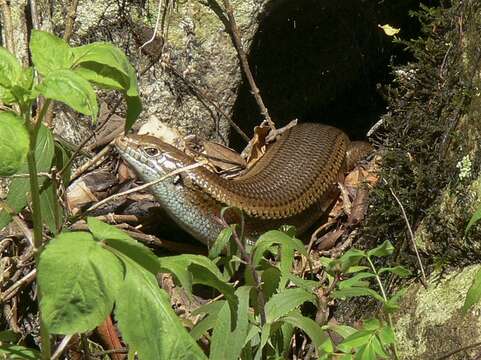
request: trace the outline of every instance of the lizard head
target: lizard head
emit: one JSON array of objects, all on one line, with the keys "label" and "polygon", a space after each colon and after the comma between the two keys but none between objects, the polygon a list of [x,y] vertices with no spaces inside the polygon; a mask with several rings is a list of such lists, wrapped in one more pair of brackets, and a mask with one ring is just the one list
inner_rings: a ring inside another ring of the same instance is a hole
[{"label": "lizard head", "polygon": [[152,136],[144,135],[132,135],[117,138],[114,145],[125,162],[137,172],[144,182],[148,182],[153,181],[177,169],[192,163],[192,160],[185,154],[173,146],[164,142],[159,139]]}]

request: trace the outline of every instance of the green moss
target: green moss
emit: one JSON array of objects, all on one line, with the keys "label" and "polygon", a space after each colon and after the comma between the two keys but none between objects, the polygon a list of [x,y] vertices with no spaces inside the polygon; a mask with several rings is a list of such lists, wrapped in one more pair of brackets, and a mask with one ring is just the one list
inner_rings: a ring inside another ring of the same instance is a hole
[{"label": "green moss", "polygon": [[[411,247],[410,241],[407,237],[406,225],[398,205],[393,199],[390,191],[391,187],[404,205],[409,222],[416,231],[416,242],[423,252],[434,255],[427,259],[428,263],[458,264],[473,263],[481,253],[473,241],[464,237],[464,229],[476,203],[479,199],[478,178],[481,166],[479,143],[481,135],[481,123],[476,115],[480,113],[480,88],[479,73],[481,53],[477,44],[481,22],[481,3],[473,0],[461,2],[454,1],[451,8],[424,8],[417,15],[423,25],[424,37],[403,42],[414,55],[416,61],[396,69],[397,77],[390,94],[389,112],[384,117],[384,128],[380,137],[376,140],[383,150],[381,175],[385,180],[373,194],[370,212],[364,234],[369,246],[388,239],[403,249]],[[416,263],[411,251],[400,251],[401,261],[405,263]],[[461,30],[454,20],[463,17],[463,26]]]},{"label": "green moss", "polygon": [[[476,341],[481,335],[478,330],[481,324],[479,313],[481,306],[476,306],[465,316],[460,312],[468,289],[476,272],[481,266],[475,265],[466,267],[460,273],[452,272],[439,281],[439,273],[432,273],[429,286],[427,290],[417,284],[410,287],[401,305],[401,309],[408,309],[408,311],[400,311],[401,315],[396,321],[395,325],[398,349],[402,359],[423,359],[436,358],[443,354]],[[453,358],[465,359],[466,353],[462,352]]]}]

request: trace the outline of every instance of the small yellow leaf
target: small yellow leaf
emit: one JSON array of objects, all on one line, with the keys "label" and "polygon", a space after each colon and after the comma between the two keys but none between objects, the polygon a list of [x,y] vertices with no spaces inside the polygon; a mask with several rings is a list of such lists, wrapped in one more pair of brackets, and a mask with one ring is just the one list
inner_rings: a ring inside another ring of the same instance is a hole
[{"label": "small yellow leaf", "polygon": [[393,36],[399,33],[400,31],[400,29],[399,28],[395,28],[388,24],[384,24],[386,25],[378,25],[378,27],[382,29],[385,33],[385,34],[389,36]]}]

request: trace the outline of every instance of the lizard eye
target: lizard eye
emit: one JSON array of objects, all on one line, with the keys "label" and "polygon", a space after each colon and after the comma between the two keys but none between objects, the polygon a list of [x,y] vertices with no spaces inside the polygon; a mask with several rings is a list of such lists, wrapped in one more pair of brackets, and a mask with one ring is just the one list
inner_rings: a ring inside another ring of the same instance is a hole
[{"label": "lizard eye", "polygon": [[146,147],[148,148],[144,148],[144,152],[149,156],[152,157],[156,157],[160,155],[160,150],[154,147]]}]

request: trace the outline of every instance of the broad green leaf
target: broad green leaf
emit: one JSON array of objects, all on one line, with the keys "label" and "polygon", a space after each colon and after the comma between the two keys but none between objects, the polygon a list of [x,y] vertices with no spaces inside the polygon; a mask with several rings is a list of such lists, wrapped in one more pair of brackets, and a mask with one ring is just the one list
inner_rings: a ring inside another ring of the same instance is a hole
[{"label": "broad green leaf", "polygon": [[9,89],[16,84],[17,80],[21,74],[22,68],[16,57],[3,47],[0,47],[0,86]]},{"label": "broad green leaf", "polygon": [[354,359],[357,360],[377,360],[376,354],[375,354],[374,350],[371,345],[372,337],[369,342],[365,345],[360,347],[355,355]]},{"label": "broad green leaf", "polygon": [[384,300],[382,296],[375,291],[369,288],[361,287],[351,287],[343,289],[335,290],[332,295],[333,297],[338,299],[343,298],[347,298],[359,296],[370,296],[382,302],[384,302]]},{"label": "broad green leaf", "polygon": [[274,293],[275,293],[278,288],[281,276],[281,273],[279,269],[273,266],[272,266],[267,269],[263,271],[261,276],[262,284],[262,290],[264,294],[265,300],[269,300]]},{"label": "broad green leaf", "polygon": [[87,222],[89,229],[92,233],[95,239],[99,241],[105,241],[107,245],[127,256],[155,275],[160,271],[160,267],[158,257],[154,255],[151,250],[131,237],[121,230],[113,226],[100,221],[93,217],[88,217]]},{"label": "broad green leaf", "polygon": [[30,49],[32,57],[32,60],[38,72],[46,77],[51,71],[66,69],[70,69],[73,64],[74,58],[70,47],[63,39],[59,38],[54,35],[47,32],[36,30],[32,30],[30,42]]},{"label": "broad green leaf", "polygon": [[90,233],[83,232],[61,233],[48,244],[40,257],[37,276],[41,294],[41,301],[40,306],[43,318],[50,332],[57,334],[69,334],[80,333],[91,330],[101,323],[112,310],[115,299],[122,284],[124,274],[124,270],[119,260],[111,253],[103,248],[102,244],[94,240]]},{"label": "broad green leaf", "polygon": [[384,311],[388,313],[392,313],[398,310],[400,307],[399,303],[402,297],[403,297],[407,290],[407,288],[402,288],[389,298],[388,301],[383,304]]},{"label": "broad green leaf", "polygon": [[35,87],[36,91],[47,98],[62,102],[69,106],[73,109],[85,115],[91,116],[94,123],[96,122],[98,111],[98,106],[95,92],[89,82],[71,70],[57,70],[50,73],[44,78],[42,82]]},{"label": "broad green leaf", "polygon": [[233,234],[233,232],[235,228],[235,224],[232,225],[223,229],[209,250],[209,258],[213,259],[220,255],[222,251],[226,248],[226,246],[229,242]]},{"label": "broad green leaf", "polygon": [[378,273],[381,274],[385,272],[390,272],[397,275],[402,278],[403,278],[407,277],[411,275],[411,271],[402,266],[394,266],[396,267],[383,268],[379,269]]},{"label": "broad green leaf", "polygon": [[373,336],[375,337],[372,337],[370,344],[368,344],[372,349],[373,352],[378,355],[382,358],[385,359],[389,357],[379,339],[377,336]]},{"label": "broad green leaf", "polygon": [[282,275],[290,282],[298,287],[303,289],[309,292],[315,292],[313,291],[321,286],[320,282],[319,281],[303,279],[291,273],[283,273]]},{"label": "broad green leaf", "polygon": [[335,332],[344,338],[346,338],[358,331],[358,330],[352,327],[345,325],[328,324],[326,327]]},{"label": "broad green leaf", "polygon": [[139,115],[142,109],[138,86],[136,73],[123,51],[111,44],[107,43],[96,42],[91,44],[72,49],[75,57],[76,70],[86,79],[92,81],[101,86],[113,89],[122,90],[126,98],[127,106],[127,114],[125,128],[126,131],[130,129]]},{"label": "broad green leaf", "polygon": [[125,267],[125,279],[116,301],[115,313],[122,336],[129,346],[131,351],[137,351],[140,359],[145,360],[170,359],[207,359],[195,341],[188,333],[172,309],[169,298],[164,290],[159,288],[155,276],[150,272],[144,269],[140,265],[123,254],[118,255]]},{"label": "broad green leaf", "polygon": [[265,252],[275,245],[280,245],[292,249],[299,251],[303,255],[307,256],[307,253],[305,249],[304,245],[301,241],[282,232],[277,230],[272,230],[267,232],[260,236],[253,249],[253,257],[252,261],[254,266],[258,266],[262,259]]},{"label": "broad green leaf", "polygon": [[480,205],[473,214],[468,223],[465,229],[465,235],[466,235],[472,226],[478,222],[481,218],[481,205]]},{"label": "broad green leaf", "polygon": [[377,319],[367,319],[369,320],[365,320],[363,324],[363,329],[368,330],[379,330],[377,329],[381,328],[381,322]]},{"label": "broad green leaf", "polygon": [[173,274],[190,296],[192,292],[192,284],[203,284],[214,288],[221,292],[231,303],[235,303],[236,299],[234,295],[234,288],[223,280],[222,274],[213,262],[205,256],[185,254],[182,255],[159,258],[161,271],[169,272]]},{"label": "broad green leaf", "polygon": [[382,329],[378,332],[378,336],[382,343],[385,344],[393,344],[395,341],[395,334],[393,330],[390,326],[385,326],[381,328]]},{"label": "broad green leaf", "polygon": [[371,256],[382,257],[390,255],[393,253],[394,249],[393,245],[387,240],[380,245],[375,248],[368,251],[366,255]]},{"label": "broad green leaf", "polygon": [[299,306],[308,301],[316,305],[316,299],[315,295],[303,289],[299,288],[291,288],[283,290],[283,291],[272,296],[265,306],[266,320],[267,323],[272,323],[276,321],[281,317],[286,315]]},{"label": "broad green leaf", "polygon": [[95,63],[113,68],[120,73],[118,76],[123,76],[127,78],[129,77],[129,62],[124,52],[113,44],[102,42],[97,42],[85,45],[78,47],[72,48],[72,52],[74,56],[75,66],[77,67],[85,63]]},{"label": "broad green leaf", "polygon": [[329,274],[333,276],[338,273],[343,273],[348,272],[351,267],[355,266],[357,267],[360,261],[367,256],[366,252],[356,249],[352,248],[349,250],[338,259],[335,260],[331,260],[327,262],[326,270]]},{"label": "broad green leaf", "polygon": [[[230,359],[235,360],[239,358],[248,334],[248,326],[249,294],[252,288],[247,286],[242,286],[235,292],[238,299],[238,306],[236,312],[236,316],[232,317],[230,305],[226,302],[218,314],[216,323],[214,327],[210,350],[210,359],[215,360],[226,360]],[[231,319],[234,319],[234,330],[231,332]]]},{"label": "broad green leaf", "polygon": [[0,359],[8,359],[8,360],[12,359],[33,360],[37,360],[41,358],[39,351],[18,345],[2,344],[0,347]]},{"label": "broad green leaf", "polygon": [[29,149],[29,135],[27,130],[24,125],[24,121],[12,112],[0,112],[0,176],[9,176],[15,174],[21,169],[23,164],[25,164],[27,153]]},{"label": "broad green leaf", "polygon": [[317,348],[321,347],[325,341],[328,337],[326,331],[323,331],[321,327],[316,322],[311,319],[304,316],[298,311],[293,311],[279,320],[289,323],[295,327],[300,329],[307,334]]},{"label": "broad green leaf", "polygon": [[345,338],[338,346],[341,351],[348,351],[354,348],[358,348],[370,342],[371,337],[375,336],[374,331],[368,330],[360,330]]},{"label": "broad green leaf", "polygon": [[464,313],[468,313],[467,312],[471,307],[479,302],[481,298],[481,268],[477,270],[476,274],[475,274],[471,285],[467,293],[464,304],[462,309]]},{"label": "broad green leaf", "polygon": [[[51,131],[43,125],[41,125],[37,137],[37,141],[35,149],[36,167],[38,172],[48,172],[51,166],[54,152],[54,143]],[[29,196],[30,188],[29,178],[14,178],[9,186],[9,190],[6,201],[7,205],[16,213],[20,212],[27,204],[27,200]],[[0,230],[9,223],[11,219],[11,215],[5,210],[0,211]],[[28,166],[25,162],[18,171],[19,174],[28,174]],[[43,176],[38,176],[39,187],[48,179]]]},{"label": "broad green leaf", "polygon": [[355,286],[362,287],[367,287],[371,284],[367,281],[363,281],[363,279],[375,277],[375,275],[371,273],[364,272],[360,272],[350,278],[346,280],[341,281],[337,284],[339,289],[343,289]]},{"label": "broad green leaf", "polygon": [[192,312],[193,316],[200,314],[208,314],[192,328],[190,334],[197,342],[206,332],[214,327],[217,321],[218,315],[223,306],[228,301],[221,300],[202,306]]},{"label": "broad green leaf", "polygon": [[[59,171],[64,168],[64,167],[68,162],[71,155],[71,152],[67,149],[61,143],[57,142],[55,144],[55,153],[54,162],[56,167]],[[63,187],[67,188],[70,182],[72,163],[70,163],[62,174]]]},{"label": "broad green leaf", "polygon": [[48,185],[40,194],[40,204],[41,208],[42,218],[44,222],[47,226],[50,231],[56,236],[63,222],[64,216],[64,210],[62,206],[60,206],[53,184],[50,181]]}]

